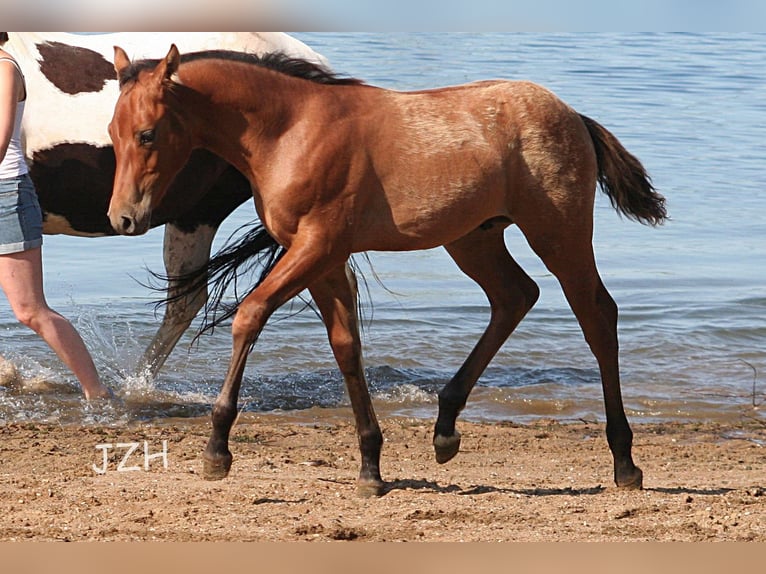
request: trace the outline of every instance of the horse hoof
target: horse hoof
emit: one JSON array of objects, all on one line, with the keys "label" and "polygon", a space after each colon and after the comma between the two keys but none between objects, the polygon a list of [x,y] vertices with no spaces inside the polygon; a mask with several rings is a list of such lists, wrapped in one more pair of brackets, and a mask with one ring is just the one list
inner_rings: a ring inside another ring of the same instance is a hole
[{"label": "horse hoof", "polygon": [[619,488],[629,490],[641,490],[643,487],[643,474],[640,468],[635,467],[631,472],[616,478],[615,482]]},{"label": "horse hoof", "polygon": [[450,436],[437,435],[434,437],[433,444],[437,463],[442,464],[446,463],[457,455],[459,451],[461,439],[461,434],[455,430],[454,435]]},{"label": "horse hoof", "polygon": [[230,454],[226,456],[220,456],[213,458],[209,458],[203,457],[203,471],[202,475],[205,480],[213,481],[216,480],[222,480],[228,476],[232,463],[233,458]]},{"label": "horse hoof", "polygon": [[367,480],[357,479],[357,495],[362,498],[370,498],[382,496],[386,491],[386,484],[381,480],[365,479]]}]

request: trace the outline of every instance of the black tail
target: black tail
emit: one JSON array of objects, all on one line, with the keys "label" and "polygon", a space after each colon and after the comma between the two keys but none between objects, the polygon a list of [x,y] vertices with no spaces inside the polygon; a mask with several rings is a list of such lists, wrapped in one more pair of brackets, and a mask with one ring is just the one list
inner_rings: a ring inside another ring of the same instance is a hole
[{"label": "black tail", "polygon": [[589,132],[594,145],[598,166],[598,183],[609,198],[613,207],[630,219],[653,225],[662,224],[667,218],[664,197],[656,192],[643,166],[637,158],[628,152],[615,136],[597,122],[581,114],[580,115]]},{"label": "black tail", "polygon": [[[207,286],[209,294],[204,309],[202,324],[196,334],[195,339],[204,333],[210,331],[234,315],[241,301],[263,282],[286,250],[276,242],[260,223],[248,223],[235,231],[227,242],[206,264],[194,271],[180,276],[168,277],[159,277],[165,281],[174,283],[174,294],[157,303],[162,305],[196,293]],[[231,239],[245,227],[247,232],[235,241]],[[231,288],[233,300],[224,302],[224,298]],[[240,292],[240,282],[245,285],[246,292]],[[249,280],[241,281],[246,276]]]}]

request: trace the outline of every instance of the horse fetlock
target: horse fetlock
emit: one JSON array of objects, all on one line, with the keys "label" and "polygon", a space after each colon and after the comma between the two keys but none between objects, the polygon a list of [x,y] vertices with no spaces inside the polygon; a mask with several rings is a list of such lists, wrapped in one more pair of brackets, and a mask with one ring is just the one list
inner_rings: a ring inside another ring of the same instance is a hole
[{"label": "horse fetlock", "polygon": [[374,461],[378,461],[384,440],[382,434],[378,428],[377,430],[370,432],[360,432],[358,436],[360,449],[363,459],[368,459]]},{"label": "horse fetlock", "polygon": [[237,406],[221,403],[216,403],[213,407],[211,415],[211,419],[214,430],[218,432],[220,437],[228,437],[228,434],[238,414]]},{"label": "horse fetlock", "polygon": [[456,429],[451,436],[447,436],[439,434],[434,435],[433,444],[435,452],[436,460],[439,464],[444,464],[453,458],[458,454],[461,440],[461,435]]}]

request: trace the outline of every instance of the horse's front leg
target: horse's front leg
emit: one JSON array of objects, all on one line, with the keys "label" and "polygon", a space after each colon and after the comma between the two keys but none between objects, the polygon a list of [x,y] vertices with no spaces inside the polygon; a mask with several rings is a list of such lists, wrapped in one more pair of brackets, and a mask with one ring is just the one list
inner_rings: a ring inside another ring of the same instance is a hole
[{"label": "horse's front leg", "polygon": [[162,322],[157,332],[145,351],[136,370],[140,374],[146,373],[151,378],[155,377],[182,336],[207,300],[207,290],[206,285],[194,292],[177,298],[178,294],[177,282],[172,278],[182,276],[198,269],[207,263],[210,257],[211,247],[217,228],[209,225],[199,225],[191,232],[187,232],[169,223],[165,226],[163,257],[166,275],[169,279],[167,290],[168,302],[165,307]]},{"label": "horse's front leg", "polygon": [[383,437],[373,407],[363,369],[361,341],[359,336],[357,306],[357,285],[356,280],[349,266],[345,264],[335,268],[310,287],[311,294],[320,311],[326,326],[330,343],[335,357],[345,381],[354,414],[361,457],[361,466],[357,484],[357,491],[362,497],[379,496],[385,493],[385,484],[381,478],[379,467]]},{"label": "horse's front leg", "polygon": [[260,285],[242,301],[238,308],[232,324],[232,355],[224,383],[212,409],[212,432],[203,455],[203,477],[211,481],[227,477],[232,463],[232,455],[228,448],[229,434],[238,412],[237,403],[242,378],[246,364],[247,356],[271,314],[279,307],[321,277],[328,267],[336,266],[339,261],[328,261],[326,255],[310,247],[293,244]]},{"label": "horse's front leg", "polygon": [[[248,353],[266,321],[263,317],[261,327],[252,331],[245,331],[232,327],[233,335],[232,355],[223,386],[214,404],[212,412],[212,432],[203,455],[203,477],[207,480],[219,480],[227,477],[234,459],[228,447],[230,431],[237,416],[237,403],[243,375]],[[240,307],[238,316],[247,301],[247,298]]]}]

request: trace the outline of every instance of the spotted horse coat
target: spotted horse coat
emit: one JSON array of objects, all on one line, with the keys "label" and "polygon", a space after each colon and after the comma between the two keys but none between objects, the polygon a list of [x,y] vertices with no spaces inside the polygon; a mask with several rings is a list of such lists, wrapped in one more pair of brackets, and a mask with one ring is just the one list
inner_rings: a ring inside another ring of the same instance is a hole
[{"label": "spotted horse coat", "polygon": [[[124,47],[135,57],[144,57],[173,42],[186,50],[225,49],[258,53],[276,51],[326,64],[324,58],[296,39],[282,33],[227,32],[113,33],[92,35],[12,32],[6,47],[18,60],[25,75],[28,92],[22,135],[31,176],[36,186],[44,218],[43,233],[96,237],[116,234],[106,216],[116,166],[107,128],[119,91],[112,59],[115,44]],[[206,150],[197,150],[175,180],[167,200],[157,208],[151,222],[152,227],[164,225],[164,263],[167,276],[177,276],[200,266],[208,260],[213,239],[220,223],[251,195],[249,182],[235,169]],[[138,373],[155,376],[207,298],[207,292],[175,300],[166,306],[162,322],[137,368]],[[164,208],[163,204],[186,206],[183,210]],[[167,290],[174,293],[172,283]]]}]

